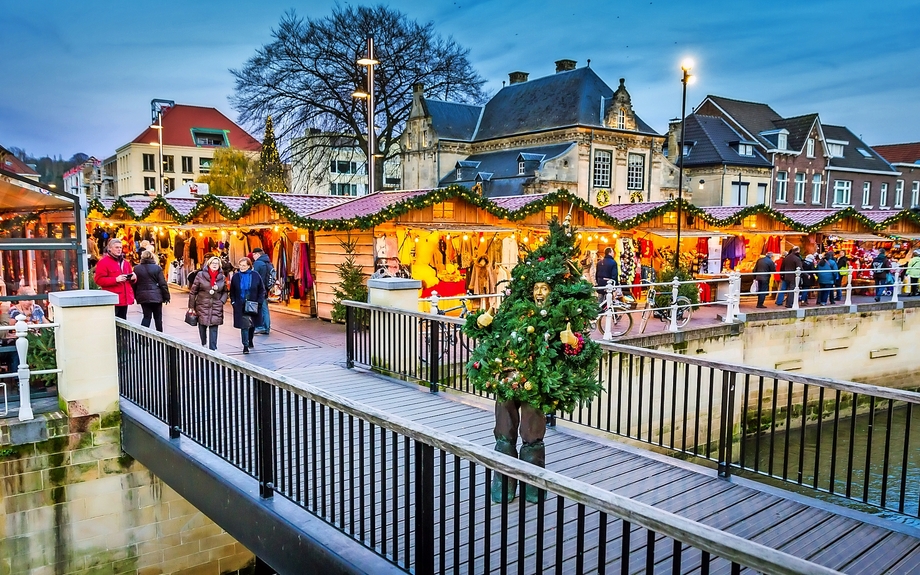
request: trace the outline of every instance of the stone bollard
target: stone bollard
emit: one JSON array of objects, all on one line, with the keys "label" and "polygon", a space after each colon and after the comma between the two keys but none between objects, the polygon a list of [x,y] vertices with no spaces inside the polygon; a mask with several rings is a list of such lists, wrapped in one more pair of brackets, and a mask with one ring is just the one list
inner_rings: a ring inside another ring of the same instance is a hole
[{"label": "stone bollard", "polygon": [[62,370],[58,377],[58,391],[61,408],[72,418],[118,411],[119,389],[115,323],[113,306],[118,303],[118,296],[104,290],[77,290],[49,293],[49,302],[53,309],[55,322],[60,324],[55,333],[56,363]]},{"label": "stone bollard", "polygon": [[[427,326],[414,325],[419,321],[410,317],[408,322],[392,323],[389,329],[395,329],[396,333],[389,332],[375,321],[374,315],[381,312],[372,309],[370,321],[370,342],[373,361],[380,362],[383,358],[390,357],[404,365],[413,365],[412,361],[417,361],[420,354],[420,329],[427,331]],[[414,279],[399,278],[368,279],[369,296],[368,301],[371,305],[415,312],[420,312],[419,291],[422,287],[422,282]],[[396,350],[388,350],[387,346],[396,346]]]}]

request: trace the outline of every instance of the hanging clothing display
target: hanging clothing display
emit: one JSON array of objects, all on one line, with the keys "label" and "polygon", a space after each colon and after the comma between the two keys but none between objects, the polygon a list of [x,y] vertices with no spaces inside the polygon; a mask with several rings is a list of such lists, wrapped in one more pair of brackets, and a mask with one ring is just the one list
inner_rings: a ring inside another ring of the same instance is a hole
[{"label": "hanging clothing display", "polygon": [[722,268],[722,242],[720,237],[710,237],[708,240],[708,265],[707,269],[710,274],[717,274],[721,272]]},{"label": "hanging clothing display", "polygon": [[512,268],[518,263],[519,255],[519,250],[516,237],[512,235],[503,239],[502,242],[501,263]]}]

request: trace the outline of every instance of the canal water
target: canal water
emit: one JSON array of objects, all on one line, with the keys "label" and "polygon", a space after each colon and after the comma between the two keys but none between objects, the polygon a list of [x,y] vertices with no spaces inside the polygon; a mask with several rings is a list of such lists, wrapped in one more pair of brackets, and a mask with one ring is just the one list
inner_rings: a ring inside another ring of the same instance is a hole
[{"label": "canal water", "polygon": [[[841,504],[841,498],[830,494],[832,483],[834,494],[847,495],[857,502],[856,507],[871,513],[920,527],[920,408],[912,408],[909,422],[907,407],[895,407],[891,412],[890,436],[887,407],[876,411],[870,436],[870,413],[859,414],[855,419],[855,429],[851,430],[852,417],[840,418],[835,439],[833,418],[823,420],[818,441],[819,425],[813,424],[806,427],[803,441],[801,428],[775,432],[771,440],[769,431],[760,436],[760,454],[757,458],[757,440],[749,437],[743,446],[746,469],[752,469],[756,463],[758,471],[777,477],[787,476],[783,486],[788,488],[788,481],[799,482],[809,487],[816,486],[827,493],[816,494],[812,489],[802,492],[830,502]],[[784,472],[784,452],[788,453]],[[851,445],[851,431],[854,438]]]}]

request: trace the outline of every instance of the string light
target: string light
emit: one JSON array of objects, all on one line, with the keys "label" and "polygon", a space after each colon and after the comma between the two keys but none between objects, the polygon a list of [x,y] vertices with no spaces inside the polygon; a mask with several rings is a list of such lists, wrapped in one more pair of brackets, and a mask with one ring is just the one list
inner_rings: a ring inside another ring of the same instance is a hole
[{"label": "string light", "polygon": [[463,241],[468,241],[469,238],[468,235],[464,234],[462,238]]}]

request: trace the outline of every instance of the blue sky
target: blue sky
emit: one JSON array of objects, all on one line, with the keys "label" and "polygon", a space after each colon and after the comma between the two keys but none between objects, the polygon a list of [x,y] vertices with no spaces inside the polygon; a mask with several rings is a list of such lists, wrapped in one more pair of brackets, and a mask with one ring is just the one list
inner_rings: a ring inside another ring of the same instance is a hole
[{"label": "blue sky", "polygon": [[[487,89],[497,91],[512,70],[528,71],[532,78],[553,74],[556,59],[567,58],[590,64],[612,88],[624,76],[637,114],[661,133],[680,111],[679,63],[685,55],[695,58],[697,81],[688,91],[688,110],[708,94],[768,103],[784,117],[819,112],[824,123],[845,125],[871,145],[920,140],[920,34],[917,27],[920,0],[852,1],[698,1],[692,2],[586,0],[513,2],[504,0],[392,0],[387,4],[418,20],[434,22],[437,30],[469,48],[472,65],[488,80]],[[156,2],[17,2],[1,0],[0,41],[4,77],[0,89],[0,145],[23,147],[33,155],[86,153],[104,158],[142,131],[149,119],[149,100],[160,97],[188,104],[214,106],[236,119],[227,99],[234,86],[228,68],[240,67],[269,36],[284,11],[292,7],[304,18],[328,15],[332,2],[233,2],[160,0]]]}]

